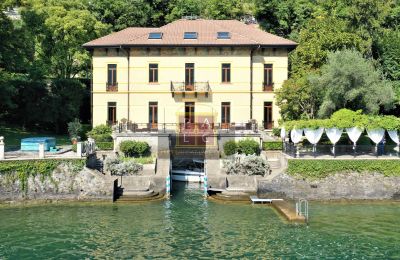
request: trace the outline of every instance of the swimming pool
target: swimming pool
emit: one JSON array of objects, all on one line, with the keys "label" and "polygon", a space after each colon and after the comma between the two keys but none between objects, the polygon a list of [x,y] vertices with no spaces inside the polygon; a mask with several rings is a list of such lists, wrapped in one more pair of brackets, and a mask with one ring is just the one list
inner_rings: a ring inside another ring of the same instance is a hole
[{"label": "swimming pool", "polygon": [[50,147],[55,147],[56,145],[56,139],[53,137],[34,137],[30,138],[25,138],[21,140],[21,151],[39,151],[39,143],[44,143],[44,149],[45,151],[49,151],[50,149]]}]

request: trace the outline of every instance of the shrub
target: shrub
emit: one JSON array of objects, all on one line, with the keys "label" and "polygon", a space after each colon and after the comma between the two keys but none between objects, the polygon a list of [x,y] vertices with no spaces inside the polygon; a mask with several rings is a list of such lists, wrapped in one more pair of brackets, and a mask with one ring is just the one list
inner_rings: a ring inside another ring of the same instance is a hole
[{"label": "shrub", "polygon": [[225,155],[229,156],[235,154],[237,152],[238,146],[237,148],[237,144],[234,140],[230,140],[226,142],[225,142],[223,146],[224,151]]},{"label": "shrub", "polygon": [[273,129],[272,127],[272,132],[273,136],[280,137],[281,129],[276,127],[274,127]]},{"label": "shrub", "polygon": [[114,143],[112,142],[97,142],[95,143],[98,150],[113,150],[114,148]]},{"label": "shrub", "polygon": [[78,138],[81,133],[82,127],[82,125],[79,119],[75,118],[74,121],[68,123],[68,132],[71,139],[74,138]]},{"label": "shrub", "polygon": [[259,143],[253,139],[247,138],[239,141],[237,145],[238,147],[238,152],[244,154],[248,155],[253,154],[259,154]]},{"label": "shrub", "polygon": [[95,127],[90,131],[86,134],[89,136],[93,138],[93,136],[102,135],[111,135],[112,133],[112,128],[109,126],[103,124]]},{"label": "shrub", "polygon": [[240,155],[235,155],[233,159],[225,162],[225,167],[227,171],[227,174],[232,175],[259,175],[264,176],[268,172],[270,168],[268,162],[263,158],[254,154],[250,155],[246,155],[242,154]]},{"label": "shrub", "polygon": [[117,157],[107,157],[104,162],[104,170],[108,171],[111,175],[122,176],[134,175],[138,173],[143,170],[143,165],[135,162],[136,161],[131,160],[123,161],[121,158]]},{"label": "shrub", "polygon": [[400,161],[398,160],[326,160],[304,160],[297,159],[293,160],[288,160],[288,167],[287,172],[289,175],[296,176],[303,178],[312,179],[321,179],[326,177],[338,173],[355,172],[364,173],[362,172],[376,173],[380,173],[386,176],[400,176]]},{"label": "shrub", "polygon": [[280,141],[270,141],[268,142],[264,142],[263,145],[263,149],[266,150],[282,150],[283,148],[283,143]]},{"label": "shrub", "polygon": [[133,157],[134,156],[138,156],[142,157],[144,155],[148,154],[150,151],[150,147],[147,142],[135,141],[128,140],[126,141],[122,141],[120,144],[120,148],[121,152],[123,152],[125,156]]}]

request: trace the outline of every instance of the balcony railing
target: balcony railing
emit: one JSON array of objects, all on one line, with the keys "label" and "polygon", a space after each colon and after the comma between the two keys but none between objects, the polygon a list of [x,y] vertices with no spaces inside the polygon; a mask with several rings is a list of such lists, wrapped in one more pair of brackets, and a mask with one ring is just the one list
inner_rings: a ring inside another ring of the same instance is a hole
[{"label": "balcony railing", "polygon": [[207,82],[195,82],[192,84],[188,84],[184,82],[175,82],[171,81],[171,91],[173,96],[177,93],[182,93],[184,97],[186,93],[193,93],[197,98],[197,93],[205,93],[206,97],[208,97],[208,93],[212,91],[211,90],[208,80]]},{"label": "balcony railing", "polygon": [[147,133],[155,132],[158,133],[165,133],[169,131],[173,131],[177,133],[185,133],[192,134],[201,133],[213,131],[214,132],[223,132],[248,131],[257,132],[259,128],[258,124],[252,123],[211,123],[207,124],[201,123],[139,123],[127,121],[123,122],[117,122],[113,123],[108,121],[107,124],[112,126],[114,130],[120,133],[122,132]]},{"label": "balcony railing", "polygon": [[113,83],[107,82],[106,85],[106,91],[109,92],[114,92],[118,91],[118,84],[117,82]]},{"label": "balcony railing", "polygon": [[264,82],[263,85],[263,91],[267,92],[271,92],[274,91],[274,83],[268,83]]},{"label": "balcony railing", "polygon": [[274,121],[263,121],[263,128],[266,130],[271,130],[274,126]]}]

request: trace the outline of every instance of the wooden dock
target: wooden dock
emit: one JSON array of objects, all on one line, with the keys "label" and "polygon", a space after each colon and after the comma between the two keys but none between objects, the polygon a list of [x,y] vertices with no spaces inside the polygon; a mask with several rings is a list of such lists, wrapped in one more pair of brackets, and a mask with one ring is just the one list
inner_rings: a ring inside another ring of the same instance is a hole
[{"label": "wooden dock", "polygon": [[292,222],[302,223],[306,223],[306,219],[304,216],[300,215],[297,214],[296,211],[295,207],[286,201],[282,200],[283,201],[274,201],[272,202],[272,206],[282,215],[289,221]]},{"label": "wooden dock", "polygon": [[273,199],[259,198],[256,196],[250,196],[250,200],[251,200],[253,204],[258,203],[270,203],[277,211],[279,213],[284,216],[287,220],[291,222],[304,223],[306,222],[306,218],[303,216],[299,215],[296,213],[296,209],[294,206],[287,202],[282,199]]}]

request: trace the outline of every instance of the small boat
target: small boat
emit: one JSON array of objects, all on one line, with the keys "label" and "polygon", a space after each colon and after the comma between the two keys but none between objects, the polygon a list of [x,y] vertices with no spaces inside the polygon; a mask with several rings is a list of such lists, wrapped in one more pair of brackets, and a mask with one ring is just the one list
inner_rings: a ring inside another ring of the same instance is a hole
[{"label": "small boat", "polygon": [[204,172],[204,162],[200,160],[198,160],[192,159],[194,160],[186,161],[180,161],[172,168],[171,172],[171,176],[172,180],[178,181],[191,182],[203,182],[205,173]]}]

